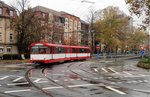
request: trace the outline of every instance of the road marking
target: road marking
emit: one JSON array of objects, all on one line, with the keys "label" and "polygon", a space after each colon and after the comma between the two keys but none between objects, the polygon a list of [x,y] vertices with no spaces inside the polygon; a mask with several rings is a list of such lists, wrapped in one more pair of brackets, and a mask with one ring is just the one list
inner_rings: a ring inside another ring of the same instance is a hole
[{"label": "road marking", "polygon": [[125,74],[132,75],[131,73],[124,71],[123,71]]},{"label": "road marking", "polygon": [[43,90],[54,89],[60,89],[64,87],[61,86],[58,86],[54,87],[50,87],[42,88]]},{"label": "road marking", "polygon": [[38,78],[32,82],[37,83],[47,83],[49,81],[47,80],[42,80],[42,78]]},{"label": "road marking", "polygon": [[132,89],[135,91],[146,93],[148,93],[149,95],[150,91],[137,89]]},{"label": "road marking", "polygon": [[[84,86],[91,86],[96,84],[82,84],[80,85],[73,85],[67,86],[71,88],[72,88]],[[51,87],[41,88],[45,90],[52,89],[60,89],[65,87],[59,86],[57,87]]]},{"label": "road marking", "polygon": [[40,81],[42,79],[40,78],[37,79],[32,82],[36,83]]},{"label": "road marking", "polygon": [[39,82],[35,82],[38,83],[47,83],[49,81],[37,81]]},{"label": "road marking", "polygon": [[[30,89],[25,89],[21,90],[16,90],[10,91],[6,91],[3,93],[9,93],[22,92],[27,92],[32,90]],[[106,88],[111,90],[120,94],[126,94],[126,93],[116,89],[109,86],[105,86]],[[92,86],[96,84],[81,84],[79,85],[69,85],[68,87],[72,88],[84,86]],[[55,87],[48,87],[42,88],[43,90],[56,89],[60,89],[65,88],[61,86],[57,86]],[[10,85],[11,85],[11,84],[10,83]]]},{"label": "road marking", "polygon": [[9,86],[21,85],[30,84],[27,82],[23,82],[25,83],[20,83],[10,84],[6,84]]},{"label": "road marking", "polygon": [[10,76],[5,76],[1,78],[0,79],[1,80],[3,80],[9,77]]},{"label": "road marking", "polygon": [[101,68],[104,72],[108,73],[108,72],[105,68]]},{"label": "road marking", "polygon": [[126,93],[116,89],[109,86],[105,86],[106,88],[111,90],[120,94],[126,94]]},{"label": "road marking", "polygon": [[119,74],[119,73],[111,68],[108,68],[108,69],[117,74]]},{"label": "road marking", "polygon": [[11,93],[20,92],[24,92],[31,91],[31,89],[25,89],[21,90],[16,90],[10,91],[6,91],[3,93]]},{"label": "road marking", "polygon": [[58,82],[60,80],[55,80],[53,81]]},{"label": "road marking", "polygon": [[95,72],[99,72],[98,71],[95,67],[94,70]]},{"label": "road marking", "polygon": [[144,80],[144,82],[148,82],[148,80]]},{"label": "road marking", "polygon": [[16,82],[24,78],[25,77],[20,77],[14,80],[12,81],[15,82]]},{"label": "road marking", "polygon": [[92,78],[95,79],[100,79],[98,78]]},{"label": "road marking", "polygon": [[138,80],[138,82],[142,83],[143,81],[142,80]]}]

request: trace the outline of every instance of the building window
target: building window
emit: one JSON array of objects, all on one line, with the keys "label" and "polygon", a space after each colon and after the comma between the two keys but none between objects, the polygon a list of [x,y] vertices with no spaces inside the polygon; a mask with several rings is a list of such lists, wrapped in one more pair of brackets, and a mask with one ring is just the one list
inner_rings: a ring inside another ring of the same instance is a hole
[{"label": "building window", "polygon": [[0,41],[2,41],[2,32],[0,32]]},{"label": "building window", "polygon": [[[2,18],[0,18],[0,26],[1,28],[3,23],[2,22]],[[1,30],[0,29],[0,31],[1,31]]]},{"label": "building window", "polygon": [[12,47],[7,47],[7,51],[8,53],[12,52]]},{"label": "building window", "polygon": [[3,47],[0,47],[0,53],[3,53]]},{"label": "building window", "polygon": [[42,17],[45,18],[46,18],[46,13],[42,13]]},{"label": "building window", "polygon": [[2,15],[2,8],[0,8],[0,15]]},{"label": "building window", "polygon": [[10,42],[13,42],[13,35],[14,34],[10,33]]},{"label": "building window", "polygon": [[13,16],[13,12],[14,11],[10,10],[10,16]]}]

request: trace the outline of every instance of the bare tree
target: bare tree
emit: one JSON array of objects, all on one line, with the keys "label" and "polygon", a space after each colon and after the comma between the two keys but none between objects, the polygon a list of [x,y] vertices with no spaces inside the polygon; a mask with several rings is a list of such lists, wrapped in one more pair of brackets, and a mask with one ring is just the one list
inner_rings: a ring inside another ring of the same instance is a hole
[{"label": "bare tree", "polygon": [[89,24],[90,35],[91,37],[90,39],[91,41],[90,40],[91,44],[90,42],[92,53],[96,52],[95,51],[95,35],[94,26],[93,25],[96,18],[96,16],[95,18],[96,14],[95,11],[93,7],[91,7],[88,14],[86,18],[88,18],[86,20]]},{"label": "bare tree", "polygon": [[17,12],[17,14],[15,18],[13,18],[11,24],[12,22],[13,28],[17,34],[17,44],[19,57],[17,58],[21,59],[21,54],[23,53],[27,53],[28,51],[28,47],[31,42],[31,41],[35,41],[33,40],[34,38],[32,37],[38,34],[40,30],[38,29],[42,28],[38,26],[40,26],[40,22],[38,20],[34,15],[35,15],[31,8],[29,6],[29,1],[27,0],[16,0],[16,3],[12,5],[13,9],[14,7]]}]

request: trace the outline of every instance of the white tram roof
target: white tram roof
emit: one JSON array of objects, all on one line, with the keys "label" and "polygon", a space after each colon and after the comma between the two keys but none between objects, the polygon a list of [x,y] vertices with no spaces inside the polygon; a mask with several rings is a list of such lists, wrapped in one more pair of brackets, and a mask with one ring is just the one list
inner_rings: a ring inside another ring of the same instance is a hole
[{"label": "white tram roof", "polygon": [[31,46],[37,46],[35,45],[40,46],[52,46],[63,47],[70,48],[68,47],[75,48],[90,48],[86,46],[77,46],[65,45],[56,44],[48,43],[32,43]]}]

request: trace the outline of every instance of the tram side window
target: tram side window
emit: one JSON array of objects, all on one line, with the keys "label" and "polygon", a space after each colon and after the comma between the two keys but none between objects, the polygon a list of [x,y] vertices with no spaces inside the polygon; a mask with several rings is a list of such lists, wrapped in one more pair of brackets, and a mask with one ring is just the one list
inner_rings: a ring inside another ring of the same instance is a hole
[{"label": "tram side window", "polygon": [[76,53],[76,49],[74,48],[72,48],[72,53]]},{"label": "tram side window", "polygon": [[67,50],[66,54],[67,53],[70,53],[70,48],[66,48]]},{"label": "tram side window", "polygon": [[47,48],[48,47],[40,47],[39,49],[39,53],[42,54],[46,54]]},{"label": "tram side window", "polygon": [[79,50],[80,53],[85,53],[85,49],[81,48]]},{"label": "tram side window", "polygon": [[64,53],[64,48],[60,47],[56,47],[56,53]]},{"label": "tram side window", "polygon": [[36,46],[32,47],[31,52],[33,54],[38,54],[39,52],[38,48],[39,47]]}]

